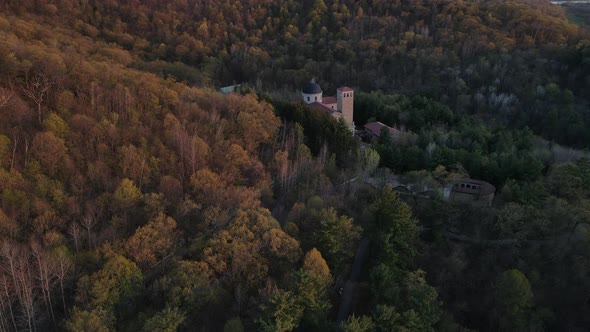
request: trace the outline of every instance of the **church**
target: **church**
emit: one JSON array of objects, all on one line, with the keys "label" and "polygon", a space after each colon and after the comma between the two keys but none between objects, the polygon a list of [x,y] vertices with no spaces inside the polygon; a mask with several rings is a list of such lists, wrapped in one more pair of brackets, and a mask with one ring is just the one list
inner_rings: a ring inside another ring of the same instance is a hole
[{"label": "church", "polygon": [[353,119],[354,105],[354,90],[345,86],[337,89],[337,95],[324,97],[323,92],[319,84],[314,81],[316,80],[312,80],[305,84],[301,90],[303,100],[309,107],[323,111],[324,111],[336,118],[343,118],[354,134],[354,128],[355,130]]}]

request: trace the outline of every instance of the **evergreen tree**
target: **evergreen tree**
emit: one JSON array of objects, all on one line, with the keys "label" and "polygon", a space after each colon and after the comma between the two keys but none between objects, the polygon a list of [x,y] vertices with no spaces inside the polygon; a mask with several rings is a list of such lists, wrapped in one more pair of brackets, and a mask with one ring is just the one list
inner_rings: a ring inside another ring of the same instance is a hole
[{"label": "evergreen tree", "polygon": [[515,269],[506,271],[499,276],[497,284],[497,292],[496,296],[499,325],[500,329],[504,331],[522,331],[527,329],[529,324],[534,304],[534,297],[528,280],[524,274],[518,270]]}]

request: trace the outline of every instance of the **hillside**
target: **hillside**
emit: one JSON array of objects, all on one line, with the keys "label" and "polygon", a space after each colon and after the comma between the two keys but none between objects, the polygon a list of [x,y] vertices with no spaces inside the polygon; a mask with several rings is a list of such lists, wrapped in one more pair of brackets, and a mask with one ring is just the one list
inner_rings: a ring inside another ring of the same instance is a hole
[{"label": "hillside", "polygon": [[[589,231],[590,163],[584,158],[590,145],[590,40],[587,30],[569,22],[563,9],[540,0],[488,1],[219,0],[126,1],[10,0],[0,4],[0,331],[361,331],[572,330],[590,327],[587,293],[590,278]],[[355,120],[359,126],[374,120],[414,132],[411,144],[397,144],[388,135],[360,145],[343,122],[286,99],[313,76],[330,92],[344,83],[355,88]],[[416,184],[440,187],[467,176],[487,181],[498,189],[492,206],[450,205],[438,197],[424,200],[400,195],[391,187],[370,184],[402,177]],[[215,87],[236,82],[248,83],[241,93],[222,95]]]},{"label": "hillside", "polygon": [[[1,9],[43,21],[118,45],[133,54],[130,66],[199,85],[220,86],[246,81],[261,91],[294,90],[312,77],[320,80],[329,92],[344,83],[367,91],[381,90],[387,93],[425,94],[468,113],[484,113],[507,125],[519,128],[527,126],[546,138],[570,145],[587,148],[590,137],[579,129],[565,135],[563,127],[587,126],[589,115],[585,106],[580,108],[538,93],[548,85],[555,84],[566,94],[572,93],[577,105],[587,105],[588,75],[588,32],[569,22],[563,9],[544,0],[492,1],[455,1],[441,0],[401,1],[339,1],[313,0],[249,1],[225,0],[206,5],[199,1],[155,1],[101,1],[7,2]],[[559,120],[548,122],[537,115],[552,112]]]}]

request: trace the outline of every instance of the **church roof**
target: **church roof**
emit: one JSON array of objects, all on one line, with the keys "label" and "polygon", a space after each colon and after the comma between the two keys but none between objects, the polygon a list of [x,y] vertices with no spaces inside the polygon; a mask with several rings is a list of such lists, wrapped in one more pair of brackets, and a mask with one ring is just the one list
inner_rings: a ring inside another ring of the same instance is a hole
[{"label": "church roof", "polygon": [[346,92],[350,92],[354,91],[354,90],[346,86],[345,86],[338,88],[339,91]]},{"label": "church roof", "polygon": [[327,112],[329,114],[335,113],[336,111],[328,107],[323,104],[318,102],[315,102],[308,105],[308,106],[312,108]]},{"label": "church roof", "polygon": [[329,97],[323,97],[322,103],[325,104],[337,104],[337,98],[332,96],[327,96]]},{"label": "church roof", "polygon": [[313,80],[304,85],[302,92],[306,94],[317,94],[322,93],[322,90],[319,84],[318,84]]},{"label": "church roof", "polygon": [[381,132],[383,128],[386,128],[389,132],[390,136],[393,138],[399,136],[400,132],[398,129],[392,128],[382,123],[377,121],[378,122],[373,122],[365,124],[364,126],[369,132],[377,137],[381,137]]}]

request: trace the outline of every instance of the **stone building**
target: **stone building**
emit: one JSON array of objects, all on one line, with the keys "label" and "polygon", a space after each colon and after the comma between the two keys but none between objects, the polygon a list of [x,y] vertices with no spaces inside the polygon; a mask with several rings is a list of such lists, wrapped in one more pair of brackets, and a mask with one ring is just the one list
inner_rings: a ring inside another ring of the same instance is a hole
[{"label": "stone building", "polygon": [[319,84],[314,80],[312,80],[304,85],[301,91],[303,101],[312,108],[324,111],[336,118],[343,118],[354,133],[354,123],[353,119],[354,107],[354,90],[348,87],[344,86],[337,89],[337,96],[332,96],[324,97],[323,92]]},{"label": "stone building", "polygon": [[492,184],[484,181],[471,179],[462,179],[453,183],[450,189],[449,198],[449,202],[464,203],[468,203],[483,206],[490,206],[492,203],[496,189]]},{"label": "stone building", "polygon": [[367,133],[373,139],[379,139],[381,136],[383,131],[388,131],[389,135],[393,141],[399,141],[402,134],[400,130],[390,127],[382,123],[377,121],[378,122],[371,122],[364,125]]},{"label": "stone building", "polygon": [[388,126],[378,121],[374,122],[370,122],[364,125],[361,129],[357,131],[357,135],[365,142],[370,143],[379,140],[384,132],[388,133],[391,140],[394,144],[401,145],[405,145],[414,144],[418,138],[416,134],[410,131],[396,129]]}]

